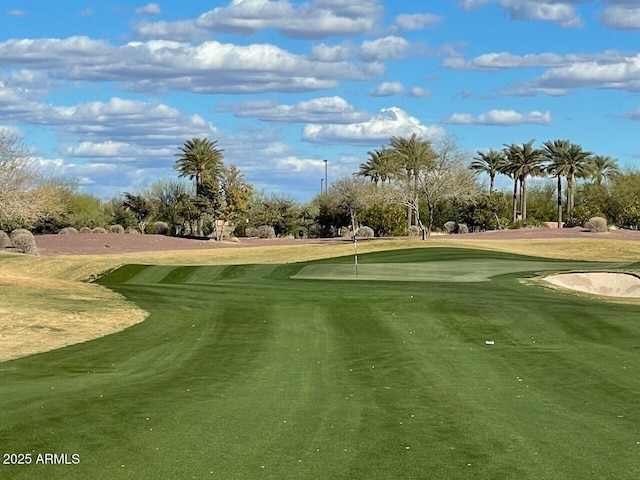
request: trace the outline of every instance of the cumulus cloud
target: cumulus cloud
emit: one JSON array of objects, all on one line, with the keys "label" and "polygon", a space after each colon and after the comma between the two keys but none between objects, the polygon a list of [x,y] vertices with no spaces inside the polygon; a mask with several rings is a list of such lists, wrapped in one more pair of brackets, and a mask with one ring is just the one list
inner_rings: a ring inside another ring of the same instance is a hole
[{"label": "cumulus cloud", "polygon": [[577,27],[583,25],[582,19],[577,12],[574,4],[587,2],[591,0],[576,0],[570,1],[548,0],[463,0],[460,4],[461,8],[468,10],[474,9],[489,3],[496,3],[507,12],[512,19],[517,20],[533,20],[550,21],[555,22],[564,27]]},{"label": "cumulus cloud", "polygon": [[506,87],[500,90],[501,95],[534,95],[541,93],[552,95],[565,95],[578,88],[592,88],[615,89],[635,92],[640,91],[640,54],[615,51],[605,51],[600,53],[586,54],[562,54],[547,53],[527,55],[516,55],[508,53],[490,53],[481,55],[468,61],[458,58],[447,59],[443,64],[449,68],[488,71],[521,68],[547,68],[543,74],[529,81]]},{"label": "cumulus cloud", "polygon": [[154,22],[144,21],[134,24],[133,28],[135,37],[145,39],[149,38],[180,42],[189,42],[198,39],[203,39],[208,36],[207,32],[197,26],[194,20],[180,20],[178,21],[160,21]]},{"label": "cumulus cloud", "polygon": [[601,21],[605,26],[613,29],[626,30],[640,29],[640,6],[638,6],[636,2],[616,2],[620,4],[609,5],[601,15]]},{"label": "cumulus cloud", "polygon": [[493,52],[480,55],[470,60],[466,61],[459,57],[455,57],[447,59],[443,62],[444,66],[449,68],[463,70],[484,70],[488,71],[515,68],[558,67],[565,66],[569,64],[594,62],[613,63],[623,61],[628,55],[620,51],[608,50],[600,53],[580,54],[559,54],[548,52],[537,54],[516,55],[506,52]]},{"label": "cumulus cloud", "polygon": [[565,66],[551,68],[539,77],[528,82],[505,89],[503,94],[532,95],[539,92],[551,94],[565,94],[574,89],[583,88],[589,88],[612,89],[636,92],[640,91],[640,53],[609,61],[595,61],[571,63]]},{"label": "cumulus cloud", "polygon": [[158,3],[150,3],[142,7],[135,9],[135,14],[140,15],[157,15],[161,13],[161,9]]},{"label": "cumulus cloud", "polygon": [[443,21],[443,17],[432,14],[425,13],[423,14],[401,14],[397,16],[394,22],[394,26],[401,31],[419,30],[425,28],[426,26],[439,23]]},{"label": "cumulus cloud", "polygon": [[409,90],[408,94],[410,97],[419,98],[424,98],[428,97],[432,95],[431,91],[424,89],[420,87],[414,87]]},{"label": "cumulus cloud", "polygon": [[[208,136],[216,133],[215,128],[197,115],[188,116],[174,108],[160,103],[151,103],[117,98],[113,98],[106,102],[91,102],[68,107],[51,107],[30,121],[34,123],[46,124],[55,129],[59,129],[76,135],[98,145],[96,152],[117,149],[121,152],[125,143],[148,147],[164,147],[181,143],[183,139],[195,136]],[[89,146],[87,142],[83,148],[86,153]],[[74,154],[80,150],[71,150]]]},{"label": "cumulus cloud", "polygon": [[281,91],[290,93],[334,88],[341,79],[363,80],[380,73],[381,64],[358,65],[345,61],[323,62],[289,52],[272,44],[254,44],[243,46],[210,41],[195,45],[186,43],[157,40],[145,42],[133,42],[117,47],[106,42],[83,37],[72,37],[65,39],[10,40],[0,43],[0,67],[27,67],[33,70],[47,70],[52,77],[76,81],[120,81],[128,91],[158,92],[172,89],[197,93],[249,93]]},{"label": "cumulus cloud", "polygon": [[359,57],[366,61],[383,61],[392,59],[394,60],[402,58],[407,54],[410,44],[406,39],[396,36],[389,36],[370,41],[363,42],[358,53]]},{"label": "cumulus cloud", "polygon": [[370,95],[377,97],[391,96],[403,94],[405,91],[405,89],[401,82],[383,82],[371,91]]},{"label": "cumulus cloud", "polygon": [[233,0],[226,6],[216,8],[201,15],[197,20],[198,26],[214,31],[231,32],[249,36],[268,28],[277,30],[280,34],[292,38],[315,39],[333,36],[347,36],[365,33],[374,30],[382,13],[382,7],[379,0],[353,0],[349,2],[333,0],[318,0],[296,4],[286,0]]},{"label": "cumulus cloud", "polygon": [[444,131],[441,127],[434,125],[424,126],[417,118],[410,116],[404,111],[396,107],[392,107],[387,109],[383,109],[377,114],[371,117],[367,121],[345,125],[324,125],[310,124],[305,126],[303,130],[303,139],[308,142],[326,144],[346,144],[362,146],[379,145],[388,141],[391,136],[411,136],[414,132],[425,139],[436,140],[444,137]]},{"label": "cumulus cloud", "polygon": [[114,162],[127,163],[148,167],[150,163],[159,162],[166,165],[172,162],[175,149],[187,139],[195,136],[210,137],[218,134],[216,128],[197,115],[187,115],[172,107],[163,104],[113,98],[106,102],[92,102],[70,106],[55,106],[33,102],[22,104],[18,102],[5,102],[0,92],[0,115],[10,114],[13,119],[27,125],[47,127],[57,135],[61,142],[60,153],[69,158],[96,159],[109,159]]},{"label": "cumulus cloud", "polygon": [[322,97],[289,105],[281,104],[274,100],[243,102],[233,105],[230,109],[236,117],[249,118],[255,118],[263,121],[287,123],[324,123],[341,124],[352,123],[364,120],[369,116],[365,113],[360,112],[341,97],[334,96],[332,97]]},{"label": "cumulus cloud", "polygon": [[515,126],[525,124],[550,125],[552,122],[551,114],[548,110],[544,112],[534,111],[523,114],[513,110],[502,110],[494,109],[476,116],[466,113],[455,113],[443,122],[451,124],[470,125],[505,126]]},{"label": "cumulus cloud", "polygon": [[317,44],[312,47],[310,56],[312,59],[324,62],[335,62],[346,61],[353,53],[353,48],[347,44],[333,45],[328,45],[321,43],[323,44]]}]

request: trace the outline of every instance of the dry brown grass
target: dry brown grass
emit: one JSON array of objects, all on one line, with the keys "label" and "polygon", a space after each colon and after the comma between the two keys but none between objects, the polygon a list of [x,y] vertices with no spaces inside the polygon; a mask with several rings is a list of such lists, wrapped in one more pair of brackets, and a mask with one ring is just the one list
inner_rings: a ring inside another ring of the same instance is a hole
[{"label": "dry brown grass", "polygon": [[81,342],[119,331],[143,320],[146,315],[144,311],[127,302],[123,297],[98,285],[57,279],[10,275],[4,272],[0,279],[0,290],[2,294],[0,301],[0,362]]},{"label": "dry brown grass", "polygon": [[[31,257],[21,255],[1,254],[0,260],[0,361],[57,348],[115,332],[143,320],[146,314],[113,292],[99,285],[83,282],[121,265],[131,263],[177,265],[199,265],[298,262],[353,254],[353,243],[338,244],[315,244],[251,247],[246,248],[133,253],[114,255],[99,255]],[[425,242],[416,239],[385,241],[359,242],[357,246],[359,253],[396,249],[413,248],[452,247],[475,248],[551,258],[609,261],[636,261],[640,256],[640,242],[606,239],[532,239],[511,241],[462,239],[447,237],[438,237]]]}]

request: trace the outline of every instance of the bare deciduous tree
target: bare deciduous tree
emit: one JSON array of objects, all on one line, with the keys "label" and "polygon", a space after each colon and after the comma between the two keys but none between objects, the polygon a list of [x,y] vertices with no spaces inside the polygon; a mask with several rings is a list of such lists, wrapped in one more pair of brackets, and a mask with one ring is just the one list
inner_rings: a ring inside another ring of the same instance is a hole
[{"label": "bare deciduous tree", "polygon": [[29,156],[19,136],[9,131],[0,129],[0,228],[11,229],[19,227],[31,227],[45,218],[61,214],[64,210],[63,192],[60,183],[53,180],[47,180],[40,177],[34,168],[32,160]]}]

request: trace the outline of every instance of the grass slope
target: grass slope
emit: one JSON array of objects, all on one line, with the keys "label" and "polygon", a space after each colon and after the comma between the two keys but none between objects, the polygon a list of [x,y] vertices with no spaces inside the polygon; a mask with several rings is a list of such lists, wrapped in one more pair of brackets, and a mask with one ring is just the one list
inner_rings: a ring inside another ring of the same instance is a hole
[{"label": "grass slope", "polygon": [[80,345],[0,364],[0,444],[4,453],[79,453],[79,466],[0,466],[0,478],[143,478],[290,479],[305,478],[590,479],[639,477],[640,316],[637,307],[592,300],[521,283],[518,279],[548,270],[597,268],[597,264],[562,262],[471,250],[432,248],[361,255],[361,264],[456,264],[456,271],[467,263],[495,275],[494,264],[500,263],[499,274],[481,282],[421,281],[414,282],[315,280],[290,278],[311,265],[350,264],[352,257],[299,264],[190,267],[128,265],[99,280],[151,314],[146,321],[120,333]]}]

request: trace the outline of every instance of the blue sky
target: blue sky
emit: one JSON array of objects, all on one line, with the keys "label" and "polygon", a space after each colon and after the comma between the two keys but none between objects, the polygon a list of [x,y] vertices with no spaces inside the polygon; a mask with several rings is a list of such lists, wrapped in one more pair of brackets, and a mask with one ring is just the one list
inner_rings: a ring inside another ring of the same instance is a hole
[{"label": "blue sky", "polygon": [[0,127],[20,132],[44,173],[77,178],[83,190],[105,199],[144,188],[159,178],[176,177],[172,167],[178,147],[191,137],[208,137],[224,149],[225,163],[237,165],[257,189],[306,201],[318,193],[327,158],[329,182],[356,171],[370,150],[378,148],[392,136],[418,135],[434,142],[451,135],[472,158],[476,151],[536,139],[537,143],[560,138],[581,144],[586,150],[616,158],[622,166],[640,167],[640,146],[637,133],[640,117],[640,2],[636,0],[444,0],[433,1],[343,0],[244,0],[141,3],[88,1],[61,4],[36,0],[4,0],[0,14]]}]

